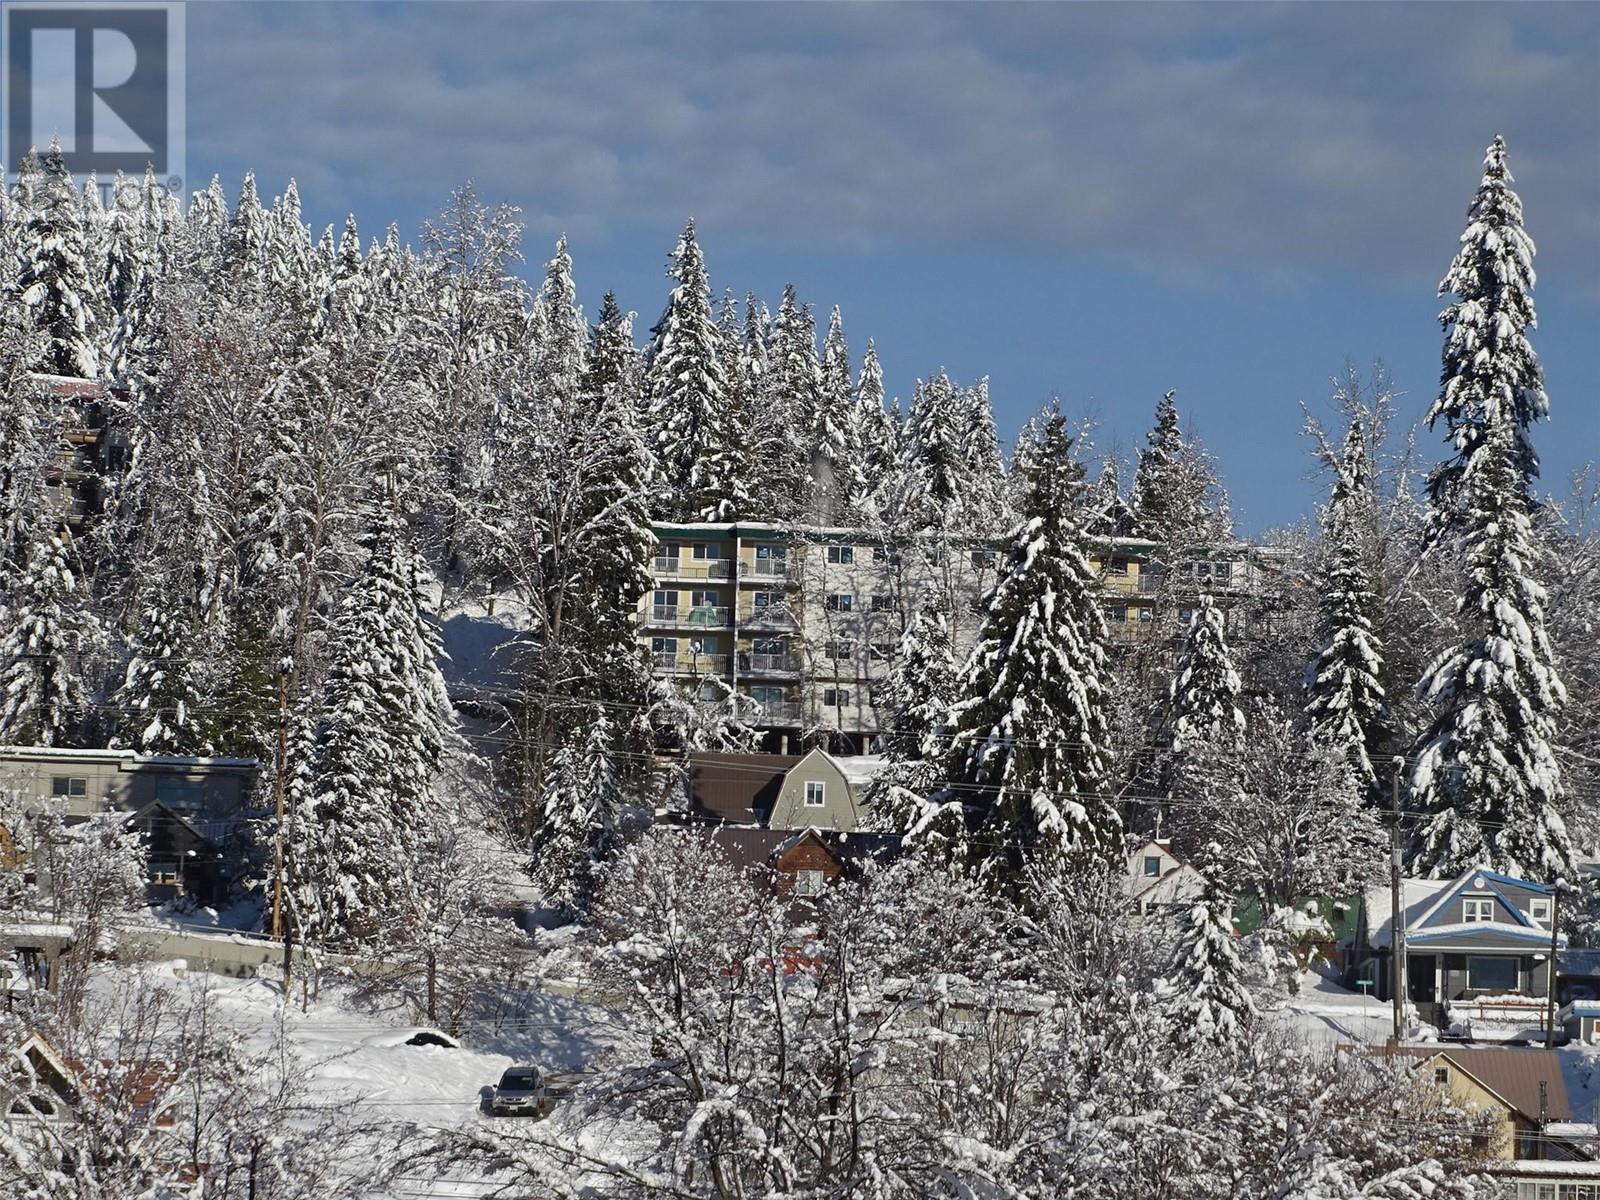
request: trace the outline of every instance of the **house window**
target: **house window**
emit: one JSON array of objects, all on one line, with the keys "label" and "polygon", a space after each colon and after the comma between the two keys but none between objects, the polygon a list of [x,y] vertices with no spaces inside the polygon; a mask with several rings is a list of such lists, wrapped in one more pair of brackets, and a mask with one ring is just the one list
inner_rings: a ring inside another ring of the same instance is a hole
[{"label": "house window", "polygon": [[828,611],[839,612],[849,612],[853,610],[853,594],[847,593],[829,594],[825,600],[825,607]]},{"label": "house window", "polygon": [[826,785],[824,781],[813,781],[805,782],[804,801],[806,807],[825,807],[826,801]]},{"label": "house window", "polygon": [[971,552],[971,562],[974,569],[984,570],[993,568],[995,560],[993,551],[988,549],[976,549]]},{"label": "house window", "polygon": [[1463,919],[1464,923],[1489,922],[1494,921],[1494,900],[1490,898],[1468,898],[1463,901]]},{"label": "house window", "polygon": [[891,596],[879,593],[881,594],[874,594],[871,599],[871,611],[875,613],[890,611],[893,606],[893,600]]},{"label": "house window", "polygon": [[1443,1085],[1448,1085],[1450,1078],[1448,1067],[1436,1067],[1434,1070],[1434,1080],[1436,1084]]},{"label": "house window", "polygon": [[163,861],[151,859],[148,864],[147,871],[149,882],[162,885],[176,885],[179,881],[178,863],[174,861]]},{"label": "house window", "polygon": [[849,706],[853,699],[851,691],[847,689],[826,688],[823,693],[823,703],[825,707],[834,707]]},{"label": "house window", "polygon": [[1143,873],[1145,877],[1159,877],[1160,874],[1161,858],[1158,854],[1154,856],[1145,856],[1143,860]]},{"label": "house window", "polygon": [[1468,957],[1468,986],[1477,991],[1499,994],[1514,991],[1518,985],[1518,962],[1514,957]]},{"label": "house window", "polygon": [[19,1097],[13,1101],[8,1110],[10,1117],[24,1117],[39,1120],[53,1120],[57,1118],[58,1111],[53,1101],[45,1096],[35,1093]]},{"label": "house window", "polygon": [[1208,578],[1211,574],[1211,564],[1206,562],[1196,564],[1195,572],[1198,577],[1203,578]]},{"label": "house window", "polygon": [[178,812],[193,812],[199,810],[202,804],[203,786],[199,780],[164,778],[156,780],[155,795],[156,801],[171,810]]},{"label": "house window", "polygon": [[52,777],[51,790],[51,795],[55,797],[83,797],[87,795],[87,777]]},{"label": "house window", "polygon": [[827,549],[827,561],[831,564],[849,565],[854,563],[854,547],[850,546],[830,545]]},{"label": "house window", "polygon": [[1194,608],[1189,606],[1183,606],[1179,608],[1179,618],[1182,623],[1187,624],[1192,622],[1194,614]]},{"label": "house window", "polygon": [[825,885],[824,871],[813,869],[796,870],[793,894],[799,896],[817,896],[823,892]]},{"label": "house window", "polygon": [[855,644],[853,640],[845,639],[834,639],[827,643],[825,649],[825,657],[833,661],[850,661],[854,659],[855,653]]},{"label": "house window", "polygon": [[1530,902],[1529,916],[1531,920],[1548,929],[1551,918],[1551,901],[1544,899],[1535,899]]},{"label": "house window", "polygon": [[1220,562],[1213,565],[1214,576],[1217,581],[1225,583],[1230,581],[1232,573],[1232,563],[1228,562]]}]

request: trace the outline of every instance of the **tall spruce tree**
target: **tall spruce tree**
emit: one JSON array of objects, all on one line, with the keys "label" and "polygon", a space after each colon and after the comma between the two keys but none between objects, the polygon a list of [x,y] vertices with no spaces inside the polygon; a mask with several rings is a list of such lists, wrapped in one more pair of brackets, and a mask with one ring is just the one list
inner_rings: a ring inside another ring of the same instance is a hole
[{"label": "tall spruce tree", "polygon": [[196,643],[190,614],[166,600],[175,593],[164,590],[154,592],[138,623],[123,684],[115,695],[127,743],[140,752],[190,755],[210,753],[213,748],[204,729],[201,715],[203,703],[198,662],[194,656]]},{"label": "tall spruce tree", "polygon": [[1385,694],[1381,679],[1384,667],[1380,642],[1373,628],[1376,602],[1371,574],[1369,542],[1374,502],[1366,445],[1366,428],[1358,412],[1352,418],[1339,460],[1334,464],[1335,478],[1332,494],[1323,512],[1318,591],[1321,614],[1322,649],[1308,670],[1305,712],[1313,735],[1344,753],[1364,784],[1370,790],[1377,782],[1372,758],[1384,739]]},{"label": "tall spruce tree", "polygon": [[540,824],[533,845],[533,874],[547,905],[570,915],[580,910],[590,897],[590,868],[606,854],[617,835],[617,824],[622,802],[622,783],[616,761],[618,737],[602,706],[591,709],[587,720],[574,728],[553,757],[541,798]]},{"label": "tall spruce tree", "polygon": [[1172,729],[1171,750],[1176,754],[1207,746],[1222,750],[1236,746],[1243,737],[1247,721],[1239,703],[1242,684],[1225,637],[1225,615],[1208,593],[1198,599],[1169,692]]},{"label": "tall spruce tree", "polygon": [[417,559],[387,497],[377,503],[363,538],[364,566],[342,601],[333,622],[331,660],[323,686],[314,752],[313,838],[300,870],[321,891],[328,922],[323,937],[379,938],[396,854],[405,854],[408,832],[417,826],[417,809],[431,802],[434,783],[453,737],[453,720],[437,661],[437,636],[422,612]]},{"label": "tall spruce tree", "polygon": [[95,647],[98,626],[88,604],[70,531],[39,521],[26,566],[3,611],[5,626],[0,642],[0,742],[48,746],[70,745],[86,720],[88,659]]},{"label": "tall spruce tree", "polygon": [[28,208],[21,244],[20,272],[16,280],[22,303],[32,315],[33,325],[49,337],[37,368],[48,373],[94,380],[99,374],[98,348],[101,322],[99,274],[92,264],[83,213],[59,144],[54,142],[43,160],[36,193]]},{"label": "tall spruce tree", "polygon": [[1414,869],[1442,878],[1478,864],[1535,879],[1565,875],[1571,871],[1571,845],[1561,813],[1564,788],[1552,749],[1556,717],[1566,699],[1544,623],[1545,590],[1536,578],[1541,554],[1532,530],[1531,480],[1538,471],[1528,426],[1549,413],[1540,365],[1526,334],[1535,324],[1531,238],[1522,230],[1520,201],[1510,189],[1504,141],[1497,136],[1487,152],[1484,174],[1459,251],[1440,289],[1457,297],[1440,317],[1446,329],[1440,394],[1429,414],[1430,425],[1443,418],[1454,455],[1429,477],[1430,528],[1448,537],[1463,563],[1464,591],[1458,602],[1459,641],[1434,659],[1417,688],[1435,713],[1419,744],[1411,780],[1413,805],[1427,812],[1412,845]]},{"label": "tall spruce tree", "polygon": [[1189,1046],[1224,1046],[1238,1043],[1252,1022],[1257,1008],[1245,983],[1245,971],[1237,950],[1230,914],[1231,900],[1215,866],[1222,850],[1214,844],[1207,848],[1203,893],[1186,908],[1179,923],[1170,981],[1173,987],[1170,1021],[1179,1040]]},{"label": "tall spruce tree", "polygon": [[657,508],[672,518],[696,520],[726,520],[749,510],[750,499],[745,447],[738,445],[730,427],[727,388],[722,372],[718,330],[713,315],[705,263],[692,220],[685,226],[667,274],[677,282],[662,317],[654,328],[645,383],[649,426],[654,440]]},{"label": "tall spruce tree", "polygon": [[1566,698],[1544,625],[1544,589],[1531,574],[1540,554],[1532,532],[1521,452],[1512,422],[1503,418],[1491,425],[1451,495],[1462,508],[1465,591],[1457,606],[1462,638],[1434,661],[1418,686],[1420,695],[1434,707],[1434,718],[1421,740],[1411,778],[1413,806],[1427,812],[1412,845],[1413,870],[1434,877],[1450,877],[1477,864],[1525,878],[1542,879],[1571,873],[1572,849],[1561,813],[1563,794],[1560,768],[1551,749],[1556,717]]},{"label": "tall spruce tree", "polygon": [[960,674],[948,722],[950,800],[966,809],[972,856],[983,871],[1006,879],[1031,860],[1047,871],[1059,871],[1071,854],[1083,851],[1109,856],[1118,852],[1121,823],[1110,789],[1108,632],[1098,596],[1098,579],[1086,556],[1080,517],[1083,487],[1064,416],[1053,407],[1036,423],[1037,441],[1025,463],[1022,519],[990,596],[977,641]]},{"label": "tall spruce tree", "polygon": [[1435,532],[1460,531],[1467,507],[1451,495],[1463,481],[1470,461],[1486,441],[1490,426],[1503,419],[1512,427],[1512,463],[1524,487],[1538,472],[1538,458],[1527,435],[1531,424],[1548,416],[1549,402],[1544,388],[1542,367],[1527,335],[1538,324],[1533,300],[1535,244],[1524,229],[1521,200],[1512,189],[1505,140],[1497,135],[1486,151],[1483,177],[1471,206],[1456,258],[1439,286],[1439,294],[1453,297],[1438,319],[1445,330],[1440,392],[1425,418],[1431,429],[1442,421],[1454,454],[1431,473],[1427,483]]},{"label": "tall spruce tree", "polygon": [[937,790],[946,748],[939,734],[956,696],[957,668],[953,653],[948,610],[937,596],[933,602],[913,615],[902,634],[896,656],[881,694],[873,697],[877,710],[889,714],[882,740],[886,762],[869,783],[865,798],[874,826],[902,834],[916,826],[926,812],[928,797]]}]

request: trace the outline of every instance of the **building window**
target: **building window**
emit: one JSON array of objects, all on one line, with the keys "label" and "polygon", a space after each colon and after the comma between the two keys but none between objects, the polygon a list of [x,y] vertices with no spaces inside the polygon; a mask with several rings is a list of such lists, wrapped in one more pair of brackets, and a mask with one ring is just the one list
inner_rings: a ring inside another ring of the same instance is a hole
[{"label": "building window", "polygon": [[989,549],[976,549],[971,552],[971,563],[974,568],[982,570],[993,569],[995,562],[994,552]]},{"label": "building window", "polygon": [[652,601],[652,619],[660,621],[676,620],[678,594],[675,590],[659,589],[654,591]]},{"label": "building window", "polygon": [[1232,572],[1232,563],[1228,562],[1220,562],[1213,565],[1213,571],[1215,579],[1219,582],[1226,583],[1231,580]]},{"label": "building window", "polygon": [[893,604],[893,600],[891,596],[879,593],[872,596],[871,601],[871,611],[876,613],[881,612],[891,611]]},{"label": "building window", "polygon": [[1145,877],[1159,877],[1160,874],[1161,858],[1158,854],[1154,856],[1145,856],[1143,860],[1143,873]]},{"label": "building window", "polygon": [[179,812],[193,812],[199,810],[201,806],[203,790],[202,783],[196,780],[164,778],[156,780],[155,795],[156,801],[169,809]]},{"label": "building window", "polygon": [[86,777],[52,777],[51,788],[51,796],[56,797],[83,797],[87,795],[87,789],[88,781]]},{"label": "building window", "polygon": [[825,657],[833,661],[852,661],[855,656],[855,644],[853,640],[845,639],[832,639],[825,646]]},{"label": "building window", "polygon": [[1187,624],[1191,622],[1195,611],[1193,607],[1185,606],[1179,607],[1179,618],[1182,623]]},{"label": "building window", "polygon": [[847,593],[829,594],[825,600],[825,607],[828,611],[839,612],[849,612],[853,610],[853,594]]},{"label": "building window", "polygon": [[1436,1067],[1434,1070],[1434,1080],[1436,1084],[1443,1085],[1448,1085],[1450,1078],[1448,1067]]},{"label": "building window", "polygon": [[759,591],[752,594],[753,607],[758,613],[781,605],[782,599],[778,593]]},{"label": "building window", "polygon": [[826,785],[824,781],[813,781],[805,781],[804,802],[806,807],[825,807],[826,801]]},{"label": "building window", "polygon": [[670,637],[652,637],[651,642],[651,650],[652,656],[657,665],[666,666],[671,666],[675,664],[677,648],[677,639]]},{"label": "building window", "polygon": [[681,546],[676,543],[661,543],[657,548],[655,555],[659,569],[671,569],[675,567],[681,551]]},{"label": "building window", "polygon": [[823,702],[825,707],[836,707],[849,706],[852,702],[852,692],[848,689],[842,689],[826,688],[823,693]]},{"label": "building window", "polygon": [[890,554],[886,547],[879,545],[872,546],[872,561],[875,563],[883,563],[890,560]]},{"label": "building window", "polygon": [[893,642],[871,642],[869,646],[869,654],[871,661],[880,662],[892,662],[894,657],[896,648]]},{"label": "building window", "polygon": [[784,690],[780,687],[771,685],[756,685],[749,688],[749,693],[752,699],[765,707],[782,706],[785,700]]},{"label": "building window", "polygon": [[1149,623],[1153,621],[1153,609],[1146,607],[1141,607],[1137,610],[1139,623]]},{"label": "building window", "polygon": [[1114,557],[1109,560],[1107,567],[1107,574],[1115,576],[1125,576],[1128,574],[1129,564],[1128,559],[1121,557]]},{"label": "building window", "polygon": [[1508,957],[1468,957],[1468,986],[1477,991],[1495,994],[1511,992],[1517,988],[1519,973],[1517,959]]},{"label": "building window", "polygon": [[1529,916],[1532,921],[1548,929],[1551,918],[1551,901],[1543,899],[1533,899],[1530,904]]},{"label": "building window", "polygon": [[1128,607],[1123,604],[1109,606],[1108,611],[1109,620],[1113,623],[1125,623],[1127,619]]},{"label": "building window", "polygon": [[722,559],[720,544],[712,543],[695,543],[692,547],[692,558],[700,561],[713,561]]},{"label": "building window", "polygon": [[177,861],[170,861],[150,860],[147,869],[148,881],[154,884],[175,885],[180,881]]},{"label": "building window", "polygon": [[1490,898],[1468,898],[1463,901],[1463,919],[1464,923],[1489,922],[1494,921],[1494,900]]},{"label": "building window", "polygon": [[803,869],[795,872],[795,879],[793,894],[799,896],[817,896],[823,892],[825,885],[824,871],[813,869]]},{"label": "building window", "polygon": [[829,545],[827,549],[827,561],[831,564],[849,565],[854,563],[854,546]]},{"label": "building window", "polygon": [[1202,562],[1195,565],[1195,574],[1200,578],[1209,578],[1211,574],[1211,564],[1207,562]]}]

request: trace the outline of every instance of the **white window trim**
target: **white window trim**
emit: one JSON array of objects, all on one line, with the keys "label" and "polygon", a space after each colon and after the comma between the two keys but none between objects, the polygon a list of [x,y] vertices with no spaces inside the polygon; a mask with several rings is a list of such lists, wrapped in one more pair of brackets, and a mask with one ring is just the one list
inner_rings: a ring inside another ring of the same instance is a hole
[{"label": "white window trim", "polygon": [[822,893],[826,885],[826,878],[824,872],[818,869],[800,869],[795,871],[795,881],[792,894],[799,896],[814,896]]},{"label": "white window trim", "polygon": [[1463,923],[1485,923],[1494,921],[1494,901],[1492,897],[1466,897],[1463,901]]},{"label": "white window trim", "polygon": [[[815,808],[826,807],[826,781],[811,780],[804,783],[804,806]],[[811,798],[815,792],[816,800]]]}]

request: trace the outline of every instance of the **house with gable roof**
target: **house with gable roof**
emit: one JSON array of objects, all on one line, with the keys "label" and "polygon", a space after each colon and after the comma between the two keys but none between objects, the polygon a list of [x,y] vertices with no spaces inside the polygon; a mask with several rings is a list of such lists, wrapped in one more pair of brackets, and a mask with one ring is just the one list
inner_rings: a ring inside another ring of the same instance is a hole
[{"label": "house with gable roof", "polygon": [[[1476,1010],[1484,1021],[1490,1019],[1496,1006],[1537,1014],[1533,1000],[1547,997],[1555,967],[1552,951],[1565,940],[1553,935],[1554,891],[1550,886],[1476,868],[1452,880],[1403,879],[1400,919],[1406,946],[1405,994],[1423,1020],[1445,1029],[1461,1020],[1451,1012]],[[1352,978],[1373,979],[1376,998],[1392,998],[1395,921],[1389,885],[1371,887],[1362,898],[1351,957]]]}]

